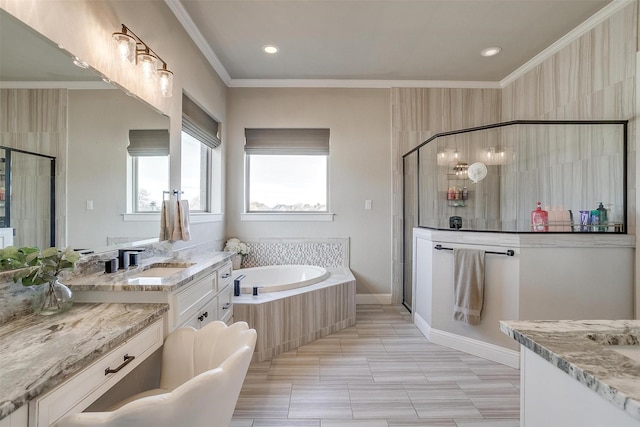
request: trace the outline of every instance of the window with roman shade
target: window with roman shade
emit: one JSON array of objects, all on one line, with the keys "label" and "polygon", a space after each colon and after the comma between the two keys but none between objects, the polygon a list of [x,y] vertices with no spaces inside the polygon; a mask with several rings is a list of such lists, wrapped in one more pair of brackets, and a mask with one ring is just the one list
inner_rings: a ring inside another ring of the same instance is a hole
[{"label": "window with roman shade", "polygon": [[328,213],[328,158],[330,151],[330,130],[325,128],[245,128],[246,178],[246,213]]},{"label": "window with roman shade", "polygon": [[133,212],[139,213],[152,212],[159,212],[162,202],[163,191],[167,190],[169,185],[169,168],[170,138],[168,129],[129,130],[129,143],[127,150],[131,158],[132,184],[132,200]]}]

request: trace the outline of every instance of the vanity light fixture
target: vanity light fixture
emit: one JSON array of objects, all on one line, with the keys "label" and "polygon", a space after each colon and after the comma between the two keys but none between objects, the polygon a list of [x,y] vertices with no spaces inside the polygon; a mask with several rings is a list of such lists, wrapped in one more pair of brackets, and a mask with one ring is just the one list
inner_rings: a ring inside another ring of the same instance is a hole
[{"label": "vanity light fixture", "polygon": [[115,32],[112,36],[116,49],[117,54],[122,60],[141,67],[143,73],[146,79],[157,81],[162,97],[171,97],[173,89],[173,73],[167,69],[167,63],[142,40],[126,26],[123,23],[121,32]]},{"label": "vanity light fixture", "polygon": [[481,55],[487,57],[495,56],[496,55],[501,52],[502,48],[498,47],[490,47],[481,51]]},{"label": "vanity light fixture", "polygon": [[274,54],[278,52],[279,50],[279,48],[277,46],[273,45],[264,45],[262,49],[265,53],[270,54]]}]

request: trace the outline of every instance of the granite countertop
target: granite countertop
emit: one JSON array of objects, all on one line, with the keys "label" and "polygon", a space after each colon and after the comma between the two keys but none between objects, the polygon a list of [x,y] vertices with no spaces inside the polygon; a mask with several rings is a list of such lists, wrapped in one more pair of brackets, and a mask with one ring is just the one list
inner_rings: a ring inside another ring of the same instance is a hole
[{"label": "granite countertop", "polygon": [[4,418],[24,404],[50,390],[110,351],[161,317],[169,309],[167,304],[115,304],[76,304],[67,312],[49,317],[32,315],[21,316],[0,325],[0,353],[2,357],[0,368],[0,419]]},{"label": "granite countertop", "polygon": [[500,330],[592,390],[609,402],[640,421],[640,363],[611,349],[616,345],[639,345],[640,331],[640,320],[586,320],[584,321],[500,321]]},{"label": "granite countertop", "polygon": [[[172,292],[187,284],[200,279],[210,274],[231,258],[232,253],[224,252],[203,252],[169,257],[156,256],[144,259],[139,266],[133,267],[113,273],[107,273],[101,272],[81,275],[63,280],[64,284],[68,286],[72,291],[153,291]],[[134,277],[152,267],[179,267],[185,269],[166,277]]]}]

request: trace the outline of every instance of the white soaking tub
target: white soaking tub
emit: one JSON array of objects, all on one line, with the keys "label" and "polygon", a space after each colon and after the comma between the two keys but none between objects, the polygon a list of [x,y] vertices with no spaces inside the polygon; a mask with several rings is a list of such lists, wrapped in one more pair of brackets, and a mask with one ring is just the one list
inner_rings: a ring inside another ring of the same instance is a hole
[{"label": "white soaking tub", "polygon": [[240,282],[241,292],[251,294],[254,287],[258,287],[258,293],[276,292],[300,288],[321,282],[328,278],[330,274],[325,268],[317,266],[301,265],[273,265],[269,266],[255,267],[236,270],[233,273],[234,282],[241,274],[245,276]]}]

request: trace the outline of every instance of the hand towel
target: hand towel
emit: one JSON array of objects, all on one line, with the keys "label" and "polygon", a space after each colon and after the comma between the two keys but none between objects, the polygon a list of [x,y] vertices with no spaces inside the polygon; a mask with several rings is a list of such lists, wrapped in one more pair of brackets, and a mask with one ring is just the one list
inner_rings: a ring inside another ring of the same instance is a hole
[{"label": "hand towel", "polygon": [[173,231],[172,211],[172,207],[173,203],[169,200],[164,200],[161,207],[160,230],[159,241],[171,240]]},{"label": "hand towel", "polygon": [[454,308],[453,313],[454,319],[472,325],[478,325],[480,322],[484,299],[484,260],[485,252],[481,250],[454,248]]},{"label": "hand towel", "polygon": [[176,206],[176,210],[173,223],[173,231],[171,240],[175,241],[180,240],[186,241],[190,240],[189,207],[188,200],[180,200],[175,203]]}]

